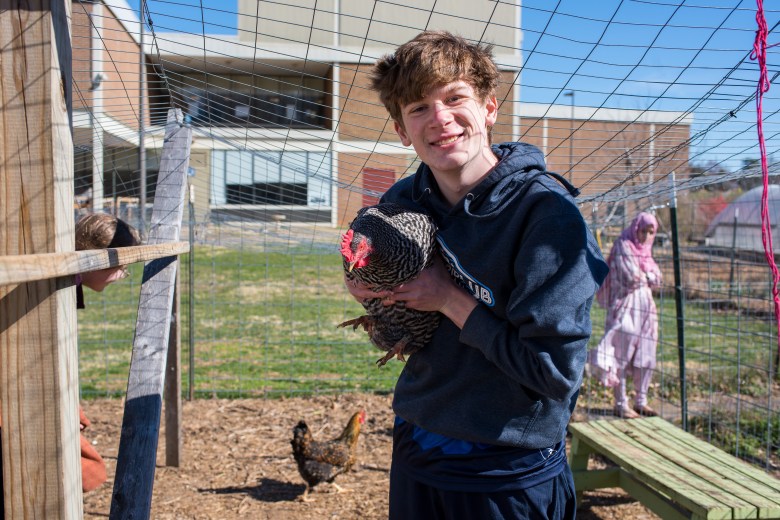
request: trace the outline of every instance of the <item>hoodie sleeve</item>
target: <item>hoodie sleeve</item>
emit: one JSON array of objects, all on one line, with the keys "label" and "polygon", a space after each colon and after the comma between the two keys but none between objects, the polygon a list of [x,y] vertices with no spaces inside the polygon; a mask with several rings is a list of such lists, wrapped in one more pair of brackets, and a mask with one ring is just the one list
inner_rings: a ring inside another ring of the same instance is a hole
[{"label": "hoodie sleeve", "polygon": [[[546,197],[540,206],[545,207],[540,216],[527,227],[514,260],[514,288],[506,308],[506,319],[502,319],[487,307],[480,304],[470,315],[463,327],[460,338],[463,343],[479,350],[504,373],[533,392],[561,402],[568,399],[579,387],[587,356],[587,345],[591,332],[590,310],[594,295],[606,275],[607,267],[576,206],[559,198],[557,202]],[[550,211],[550,206],[557,207],[560,211]]]}]

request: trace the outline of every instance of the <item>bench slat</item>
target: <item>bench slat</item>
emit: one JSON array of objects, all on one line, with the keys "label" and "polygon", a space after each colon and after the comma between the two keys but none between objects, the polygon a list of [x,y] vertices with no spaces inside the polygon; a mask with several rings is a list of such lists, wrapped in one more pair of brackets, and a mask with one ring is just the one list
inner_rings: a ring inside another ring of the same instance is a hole
[{"label": "bench slat", "polygon": [[[671,464],[670,471],[697,489],[705,492],[732,510],[732,518],[756,518],[758,507],[755,502],[763,502],[761,497],[739,485],[721,478],[718,472],[703,465],[698,450],[704,442],[693,437],[696,447],[690,447],[686,450],[681,451],[664,437],[672,435],[678,428],[662,419],[645,419],[640,421],[608,421],[617,431],[633,437],[655,457]],[[649,426],[655,420],[655,427],[640,428],[642,425]],[[679,492],[686,492],[683,487]]]},{"label": "bench slat", "polygon": [[[737,472],[745,478],[750,479],[766,492],[767,496],[771,498],[774,502],[780,503],[780,480],[769,475],[764,471],[742,460],[741,460],[709,443],[703,441],[675,427],[667,429],[668,433],[681,443],[691,446],[695,446],[702,454],[706,454],[709,458],[718,463],[729,465]],[[662,418],[653,418],[653,420],[665,422]]]},{"label": "bench slat", "polygon": [[[759,512],[758,518],[780,518],[780,481],[722,450],[687,433],[658,417],[636,422],[629,426],[647,439],[652,439],[658,446],[657,451],[667,456],[674,455],[675,461],[689,471],[718,485],[726,492],[750,502]],[[622,430],[627,425],[618,425]]]},{"label": "bench slat", "polygon": [[[569,426],[573,434],[580,436],[595,450],[619,465],[630,474],[635,475],[638,480],[659,491],[692,512],[695,517],[712,519],[719,518],[738,518],[750,515],[755,509],[750,503],[722,492],[718,487],[705,479],[692,475],[661,454],[650,449],[641,442],[640,435],[630,431],[620,431],[615,424],[628,421],[603,420],[586,423],[574,423]],[[640,421],[644,419],[633,419],[630,421]]]},{"label": "bench slat", "polygon": [[678,502],[697,516],[703,518],[732,518],[731,508],[712,498],[709,494],[691,487],[688,480],[675,474],[673,464],[656,457],[648,457],[645,449],[632,437],[610,429],[603,421],[593,421],[588,423],[576,423],[570,425],[570,430],[587,443],[594,451],[603,455],[617,464],[625,471]]}]

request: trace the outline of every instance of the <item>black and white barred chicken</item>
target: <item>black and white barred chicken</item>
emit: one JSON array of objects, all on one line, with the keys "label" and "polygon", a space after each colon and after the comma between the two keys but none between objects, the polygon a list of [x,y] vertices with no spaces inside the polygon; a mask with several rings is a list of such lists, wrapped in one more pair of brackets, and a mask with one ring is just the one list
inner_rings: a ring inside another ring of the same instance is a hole
[{"label": "black and white barred chicken", "polygon": [[[408,209],[394,203],[379,203],[359,210],[348,231],[342,236],[341,251],[347,279],[360,281],[377,292],[389,290],[416,278],[424,268],[430,266],[438,249],[436,239],[436,225],[428,215]],[[362,303],[368,314],[342,323],[338,327],[352,326],[356,330],[360,325],[367,332],[372,343],[387,354],[376,362],[381,366],[394,357],[405,362],[405,357],[420,349],[429,341],[441,318],[440,313],[407,309],[402,301],[385,307],[380,298],[366,299]]]}]

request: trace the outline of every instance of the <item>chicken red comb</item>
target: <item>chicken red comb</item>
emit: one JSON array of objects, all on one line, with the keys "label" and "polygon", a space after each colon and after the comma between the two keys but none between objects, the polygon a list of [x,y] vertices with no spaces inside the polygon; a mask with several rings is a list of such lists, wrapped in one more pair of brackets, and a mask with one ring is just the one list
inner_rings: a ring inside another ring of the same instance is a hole
[{"label": "chicken red comb", "polygon": [[341,253],[348,262],[352,262],[353,254],[351,247],[351,243],[353,238],[354,233],[352,229],[349,229],[343,234],[342,239],[340,251]]}]

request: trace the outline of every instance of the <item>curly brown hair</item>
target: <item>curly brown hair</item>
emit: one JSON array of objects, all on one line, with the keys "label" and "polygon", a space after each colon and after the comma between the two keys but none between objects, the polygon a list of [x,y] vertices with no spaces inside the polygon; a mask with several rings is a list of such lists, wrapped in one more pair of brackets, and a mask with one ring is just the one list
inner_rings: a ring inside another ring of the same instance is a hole
[{"label": "curly brown hair", "polygon": [[131,225],[112,215],[101,213],[93,213],[84,216],[76,223],[75,236],[75,250],[83,250],[100,249],[132,246],[139,245],[141,241],[138,231]]},{"label": "curly brown hair", "polygon": [[495,94],[500,75],[492,55],[492,45],[470,42],[464,38],[445,31],[425,31],[398,48],[394,54],[384,56],[376,62],[370,76],[372,89],[378,92],[381,101],[389,112],[391,117],[403,127],[401,107],[424,98],[431,90],[454,81],[463,80],[470,84],[482,101]]}]

